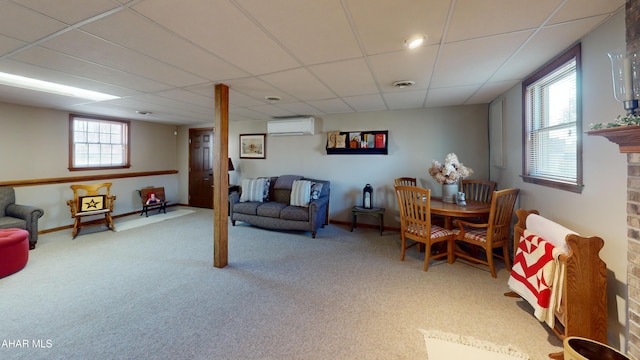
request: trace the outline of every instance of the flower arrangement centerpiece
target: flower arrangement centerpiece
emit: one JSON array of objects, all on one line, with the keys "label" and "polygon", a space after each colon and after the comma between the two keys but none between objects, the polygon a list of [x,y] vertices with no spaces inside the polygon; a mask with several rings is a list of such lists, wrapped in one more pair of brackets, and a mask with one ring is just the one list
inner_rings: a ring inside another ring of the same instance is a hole
[{"label": "flower arrangement centerpiece", "polygon": [[429,174],[439,183],[442,184],[442,201],[451,203],[455,203],[455,197],[459,189],[459,181],[473,173],[472,169],[460,163],[455,153],[451,153],[446,156],[444,164],[439,163],[437,160],[433,160],[431,167],[428,170]]},{"label": "flower arrangement centerpiece", "polygon": [[473,170],[459,162],[458,158],[455,153],[451,153],[446,156],[444,164],[439,163],[437,160],[433,160],[431,167],[428,170],[429,174],[440,184],[457,184],[462,179],[467,177],[473,173]]}]

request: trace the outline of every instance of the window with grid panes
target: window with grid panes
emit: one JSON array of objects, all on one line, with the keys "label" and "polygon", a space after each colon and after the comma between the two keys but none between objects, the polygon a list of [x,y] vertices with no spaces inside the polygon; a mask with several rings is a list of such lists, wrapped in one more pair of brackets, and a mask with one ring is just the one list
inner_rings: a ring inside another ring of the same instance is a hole
[{"label": "window with grid panes", "polygon": [[102,169],[125,168],[130,167],[129,148],[129,130],[130,122],[126,120],[109,119],[77,115],[71,114],[70,119],[70,170],[89,170]]},{"label": "window with grid panes", "polygon": [[547,65],[523,82],[523,180],[527,182],[581,193],[582,187],[581,111],[580,70],[580,43]]}]

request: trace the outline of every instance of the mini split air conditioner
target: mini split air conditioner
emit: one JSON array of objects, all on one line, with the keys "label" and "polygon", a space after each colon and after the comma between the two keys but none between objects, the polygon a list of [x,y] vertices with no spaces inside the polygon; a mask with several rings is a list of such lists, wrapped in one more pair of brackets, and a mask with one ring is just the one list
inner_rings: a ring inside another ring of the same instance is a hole
[{"label": "mini split air conditioner", "polygon": [[293,117],[289,118],[281,118],[267,121],[267,131],[268,135],[275,136],[298,135],[314,135],[316,132],[314,117]]}]

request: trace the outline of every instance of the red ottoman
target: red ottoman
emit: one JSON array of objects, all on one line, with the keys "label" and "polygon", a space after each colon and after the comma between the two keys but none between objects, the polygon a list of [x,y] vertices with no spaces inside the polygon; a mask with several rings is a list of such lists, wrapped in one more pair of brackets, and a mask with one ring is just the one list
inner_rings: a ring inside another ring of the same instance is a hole
[{"label": "red ottoman", "polygon": [[26,266],[28,258],[29,248],[28,231],[16,228],[12,228],[8,229],[0,229],[0,278],[10,275],[19,271]]}]

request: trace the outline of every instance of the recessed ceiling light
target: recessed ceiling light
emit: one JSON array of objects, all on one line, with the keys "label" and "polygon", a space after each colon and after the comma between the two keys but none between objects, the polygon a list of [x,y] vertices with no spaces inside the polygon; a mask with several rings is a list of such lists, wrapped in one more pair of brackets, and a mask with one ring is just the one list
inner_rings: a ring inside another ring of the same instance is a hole
[{"label": "recessed ceiling light", "polygon": [[281,101],[281,97],[277,96],[265,96],[265,99],[271,102]]},{"label": "recessed ceiling light", "polygon": [[397,81],[391,84],[395,87],[400,88],[402,88],[409,87],[414,85],[415,83],[415,81],[405,80],[400,80],[402,81]]},{"label": "recessed ceiling light", "polygon": [[153,113],[149,111],[141,111],[139,110],[135,112],[138,114],[143,115],[150,115]]},{"label": "recessed ceiling light", "polygon": [[412,36],[404,41],[404,46],[410,49],[414,49],[421,46],[426,40],[426,36],[422,34],[418,34],[420,35],[416,35]]},{"label": "recessed ceiling light", "polygon": [[31,90],[40,91],[60,95],[86,99],[96,101],[100,101],[117,99],[120,97],[107,94],[54,83],[1,72],[0,73],[0,84],[15,87]]}]

